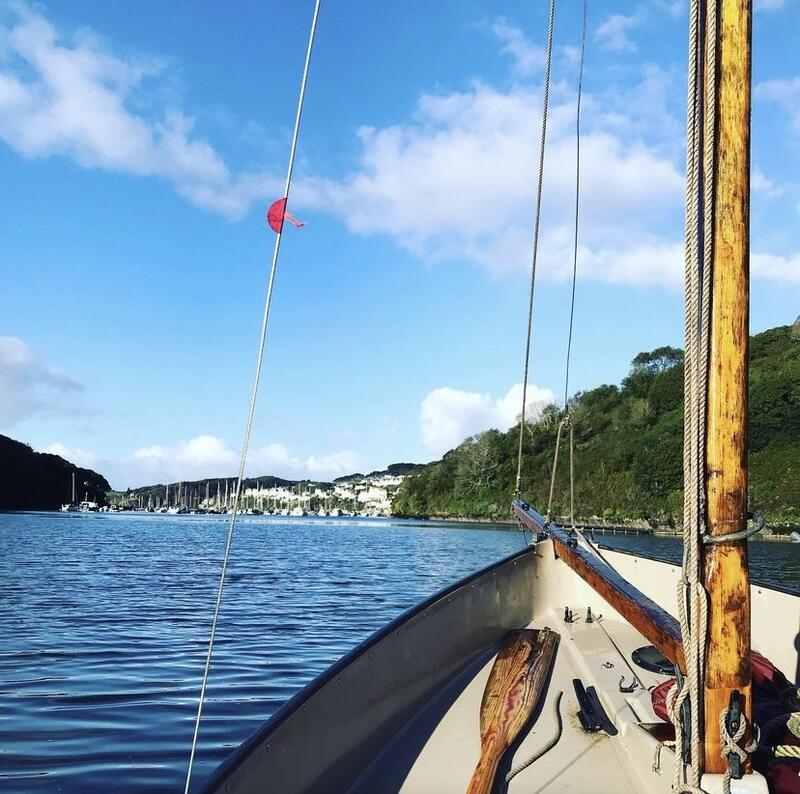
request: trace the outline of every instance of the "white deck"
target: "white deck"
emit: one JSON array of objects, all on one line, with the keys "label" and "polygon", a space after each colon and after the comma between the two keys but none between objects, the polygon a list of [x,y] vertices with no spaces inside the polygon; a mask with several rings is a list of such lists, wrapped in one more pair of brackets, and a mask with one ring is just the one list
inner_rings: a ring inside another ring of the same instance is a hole
[{"label": "white deck", "polygon": [[[629,695],[619,693],[619,678],[624,674],[626,684],[631,682],[632,674],[607,635],[606,630],[622,650],[631,650],[650,643],[625,623],[583,622],[584,610],[574,604],[573,609],[582,619],[569,625],[563,622],[563,614],[553,614],[530,628],[549,626],[561,635],[561,642],[543,710],[513,755],[512,767],[530,757],[556,733],[557,725],[552,702],[559,691],[563,691],[561,706],[564,733],[555,748],[513,779],[508,788],[510,794],[517,792],[548,794],[559,792],[592,792],[614,794],[643,791],[642,782],[636,775],[638,765],[627,758],[624,732],[634,720],[657,721],[650,705],[650,693],[641,689]],[[400,790],[406,794],[428,792],[465,792],[480,751],[478,720],[481,700],[494,658],[492,658],[473,679],[440,722]],[[611,737],[602,732],[591,734],[583,730],[576,716],[579,708],[572,681],[579,677],[586,686],[595,685],[607,712],[619,731],[617,736]],[[666,678],[635,668],[646,687],[662,681]],[[643,760],[646,766],[653,766],[651,756]],[[664,783],[668,789],[669,782],[665,776]]]},{"label": "white deck", "polygon": [[[563,620],[563,608],[538,618],[529,628],[549,627],[560,634],[561,641],[542,711],[513,754],[509,751],[498,776],[532,755],[555,734],[557,727],[553,704],[557,692],[563,691],[561,706],[564,731],[557,746],[513,779],[507,789],[510,794],[555,794],[559,792],[590,792],[601,794],[669,791],[672,753],[665,749],[661,774],[652,772],[654,741],[635,723],[659,721],[652,710],[649,692],[640,686],[635,693],[619,693],[619,678],[624,675],[626,685],[631,683],[632,673],[619,650],[623,651],[645,688],[667,679],[637,667],[630,661],[630,652],[649,643],[630,625],[610,617],[588,624],[583,620],[587,608],[571,605],[579,621],[567,625]],[[438,718],[414,721],[375,765],[362,779],[355,791],[400,791],[406,794],[464,794],[480,751],[479,722],[480,702],[494,660],[493,656],[458,683],[445,708],[433,703],[429,711],[438,712]],[[580,677],[585,687],[595,686],[607,713],[619,731],[616,736],[584,732],[577,718],[579,708],[572,681]],[[402,745],[421,746],[421,750],[410,768],[402,769]],[[389,756],[399,754],[400,760],[393,764]]]}]

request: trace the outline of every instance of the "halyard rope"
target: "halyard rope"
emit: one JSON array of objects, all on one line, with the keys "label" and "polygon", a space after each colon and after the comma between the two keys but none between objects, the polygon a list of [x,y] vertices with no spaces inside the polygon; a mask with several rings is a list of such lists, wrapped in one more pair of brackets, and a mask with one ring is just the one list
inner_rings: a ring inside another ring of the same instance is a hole
[{"label": "halyard rope", "polygon": [[521,477],[523,442],[524,437],[528,379],[529,370],[535,289],[541,209],[546,140],[554,25],[555,0],[550,0],[548,32],[543,90],[543,103],[537,188],[535,208],[528,311],[523,380],[515,492],[517,497],[521,497]]},{"label": "halyard rope", "polygon": [[574,235],[572,281],[569,327],[566,354],[564,390],[564,404],[565,410],[568,414],[568,395],[571,351],[574,319],[576,290],[579,232],[580,181],[581,104],[585,57],[585,49],[588,7],[588,0],[584,0],[582,22],[580,59],[578,78],[576,117],[576,161],[575,184]]},{"label": "halyard rope", "polygon": [[[681,685],[676,684],[670,691],[667,702],[676,733],[673,789],[677,792],[701,792],[701,717],[708,604],[701,571],[701,539],[704,534],[704,455],[706,431],[707,375],[709,348],[710,291],[713,244],[714,131],[716,108],[716,2],[690,0],[687,130],[685,289],[684,424],[684,511],[682,575],[678,585],[678,609],[686,667],[686,676]],[[688,769],[684,764],[685,737],[682,710],[687,699],[691,732]],[[706,43],[704,58],[702,46],[704,38]]]},{"label": "halyard rope", "polygon": [[548,522],[552,519],[552,508],[562,429],[569,429],[569,504],[570,526],[574,529],[574,439],[573,426],[569,410],[569,378],[575,307],[579,237],[580,184],[580,148],[582,91],[585,59],[585,49],[588,8],[588,0],[584,0],[582,20],[580,60],[578,78],[576,116],[576,158],[574,226],[572,281],[568,334],[565,362],[564,389],[564,406],[565,416],[558,428],[554,453],[547,510],[546,514]]},{"label": "halyard rope", "polygon": [[[236,487],[229,522],[216,600],[213,615],[195,723],[184,792],[188,794],[190,785],[209,673],[222,599],[226,574],[235,526],[245,469],[263,363],[271,305],[282,237],[282,228],[276,234],[265,300],[253,386],[249,407]],[[315,1],[297,106],[283,198],[288,200],[294,166],[309,69],[319,13],[321,0]]]}]

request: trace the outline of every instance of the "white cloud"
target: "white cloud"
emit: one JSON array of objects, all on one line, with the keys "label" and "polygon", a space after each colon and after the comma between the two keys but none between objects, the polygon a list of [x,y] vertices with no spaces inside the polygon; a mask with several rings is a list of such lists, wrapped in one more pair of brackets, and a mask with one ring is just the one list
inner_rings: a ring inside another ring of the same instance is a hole
[{"label": "white cloud", "polygon": [[72,448],[56,441],[38,450],[42,452],[57,455],[74,464],[80,467],[94,469],[98,462],[98,457],[94,452],[78,448]]},{"label": "white cloud", "polygon": [[9,427],[31,416],[46,414],[71,414],[84,413],[89,409],[78,395],[84,389],[82,384],[59,368],[50,366],[20,338],[12,336],[0,336],[0,427]]},{"label": "white cloud", "polygon": [[637,13],[630,15],[614,14],[605,20],[596,30],[594,35],[596,40],[609,50],[618,51],[636,51],[636,46],[627,34],[642,22],[642,17]]},{"label": "white cloud", "polygon": [[529,77],[539,72],[544,65],[545,53],[544,49],[532,43],[519,28],[510,25],[505,19],[501,18],[494,21],[491,25],[491,31],[502,44],[501,52],[511,57],[514,63],[513,71],[516,76],[523,77]]},{"label": "white cloud", "polygon": [[754,95],[757,99],[775,102],[788,114],[793,127],[796,132],[800,133],[800,77],[770,80],[755,85]]},{"label": "white cloud", "polygon": [[[538,162],[534,141],[538,135],[539,93],[520,84],[505,92],[477,82],[468,91],[420,98],[413,122],[378,129],[365,127],[359,132],[362,147],[357,170],[344,180],[318,180],[306,184],[302,200],[338,214],[352,232],[365,235],[379,233],[391,235],[401,246],[429,260],[464,259],[476,262],[494,274],[525,269],[529,260],[533,196]],[[614,131],[598,128],[587,130],[582,139],[582,241],[593,258],[607,258],[623,239],[633,248],[654,238],[646,230],[680,223],[683,177],[671,160],[630,132],[631,125],[614,116]],[[545,176],[543,251],[559,252],[559,256],[541,256],[543,275],[562,279],[571,261],[568,251],[575,179],[574,95],[568,94],[552,106]],[[592,275],[606,281],[604,269],[596,268]]]},{"label": "white cloud", "polygon": [[678,19],[682,17],[686,11],[688,5],[686,0],[655,0],[655,5],[667,13],[673,18]]},{"label": "white cloud", "polygon": [[163,178],[194,205],[234,218],[243,214],[254,200],[280,192],[280,182],[265,172],[233,175],[221,157],[209,143],[193,131],[194,121],[175,107],[164,107],[156,118],[135,110],[139,94],[146,91],[152,103],[153,82],[164,70],[163,64],[153,59],[121,59],[105,51],[98,38],[84,31],[70,39],[60,34],[46,18],[21,2],[5,7],[7,22],[0,21],[0,39],[5,47],[0,65],[0,139],[27,158],[38,158],[60,155],[68,157],[85,167]]},{"label": "white cloud", "polygon": [[[114,479],[140,484],[168,480],[189,480],[209,477],[234,476],[238,471],[239,453],[218,437],[206,434],[171,445],[158,444],[136,449],[128,459],[110,464],[117,474]],[[292,479],[308,478],[328,479],[355,472],[362,462],[358,456],[348,450],[303,457],[292,453],[282,444],[273,443],[267,446],[251,448],[248,455],[248,476],[272,474]]]},{"label": "white cloud", "polygon": [[800,284],[800,252],[783,256],[756,252],[751,255],[751,271],[754,277],[759,277],[765,279]]},{"label": "white cloud", "polygon": [[783,186],[777,184],[759,169],[754,167],[751,174],[751,187],[753,191],[769,198],[777,197],[783,194],[785,190]]},{"label": "white cloud", "polygon": [[[492,395],[459,390],[448,387],[437,388],[427,394],[421,404],[421,430],[424,443],[433,454],[440,455],[459,444],[468,437],[491,428],[495,428],[504,431],[516,424],[520,415],[522,384],[516,384],[502,397],[493,400]],[[532,385],[528,386],[526,416],[536,418],[544,406],[555,401],[554,392]]]},{"label": "white cloud", "polygon": [[[184,481],[218,477],[234,477],[238,474],[239,452],[228,445],[224,440],[209,434],[202,434],[190,439],[172,444],[156,444],[136,449],[131,454],[115,457],[103,456],[89,450],[69,446],[57,441],[43,447],[39,451],[56,454],[80,466],[94,469],[107,478],[114,488],[120,489],[158,483]],[[273,475],[291,479],[307,479],[328,480],[363,469],[365,462],[356,454],[348,450],[304,456],[293,454],[283,444],[273,443],[268,445],[251,449],[248,455],[247,476]]]}]

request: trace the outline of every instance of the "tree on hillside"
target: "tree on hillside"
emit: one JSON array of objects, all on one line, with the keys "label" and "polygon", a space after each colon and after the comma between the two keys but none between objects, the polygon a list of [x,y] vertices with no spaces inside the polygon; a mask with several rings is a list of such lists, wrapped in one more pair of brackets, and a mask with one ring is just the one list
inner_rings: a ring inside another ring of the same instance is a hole
[{"label": "tree on hillside", "polygon": [[472,437],[464,443],[459,461],[458,476],[464,485],[473,489],[488,488],[500,463],[497,446],[497,441],[501,435],[497,430],[490,430]]},{"label": "tree on hillside", "polygon": [[683,362],[683,350],[669,346],[662,346],[652,351],[639,353],[633,359],[630,373],[622,382],[622,390],[633,396],[642,398],[647,397],[651,385],[655,377]]}]

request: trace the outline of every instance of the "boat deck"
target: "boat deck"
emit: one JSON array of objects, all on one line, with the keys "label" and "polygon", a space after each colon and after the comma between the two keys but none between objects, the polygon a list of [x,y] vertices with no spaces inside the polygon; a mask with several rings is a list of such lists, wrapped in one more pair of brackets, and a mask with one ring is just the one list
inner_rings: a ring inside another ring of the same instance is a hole
[{"label": "boat deck", "polygon": [[[495,791],[537,793],[575,792],[612,793],[668,791],[671,780],[671,751],[663,751],[665,768],[657,773],[652,770],[656,742],[637,723],[660,722],[652,710],[649,689],[667,678],[635,666],[630,660],[632,650],[649,644],[640,633],[616,616],[585,623],[585,607],[573,606],[577,621],[569,624],[563,621],[563,608],[538,617],[529,628],[549,627],[560,634],[561,642],[541,713],[514,748],[507,753],[497,778],[503,778],[508,770],[530,757],[554,736],[558,727],[553,703],[558,692],[563,691],[561,706],[563,733],[558,745],[513,779],[506,789],[502,784]],[[486,655],[466,670],[399,734],[353,787],[352,792],[401,792],[405,794],[464,793],[480,752],[479,719],[481,699],[496,654]],[[572,681],[578,677],[586,687],[595,686],[606,712],[618,730],[617,736],[584,731],[577,718],[579,707]],[[629,663],[642,683],[632,694],[618,691],[621,675],[629,685],[633,677]]]}]

